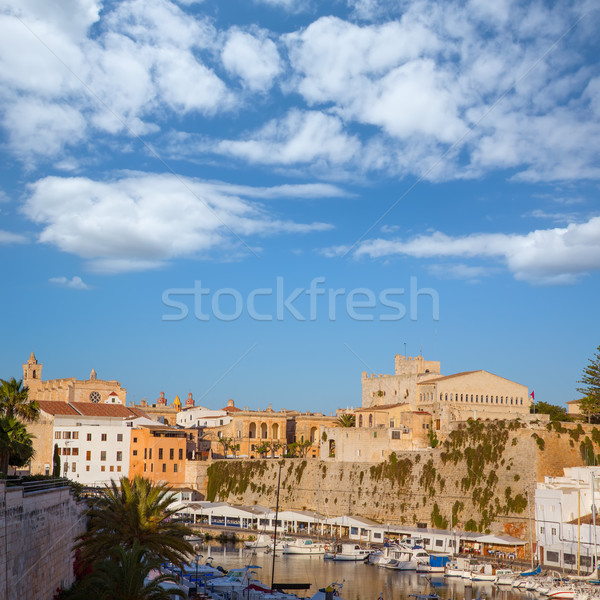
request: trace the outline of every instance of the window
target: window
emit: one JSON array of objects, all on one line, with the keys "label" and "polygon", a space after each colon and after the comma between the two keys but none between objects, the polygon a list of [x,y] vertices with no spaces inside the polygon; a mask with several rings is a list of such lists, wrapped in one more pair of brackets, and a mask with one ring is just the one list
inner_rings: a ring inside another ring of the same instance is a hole
[{"label": "window", "polygon": [[556,535],[556,528],[552,528],[551,531],[551,533],[553,536]]},{"label": "window", "polygon": [[108,434],[105,433],[101,434],[101,441],[107,441],[107,435]]},{"label": "window", "polygon": [[148,453],[148,457],[151,461],[152,457],[152,448],[149,448]]},{"label": "window", "polygon": [[144,458],[146,461],[147,457],[147,448],[144,448]]},{"label": "window", "polygon": [[78,431],[74,431],[72,434],[72,439],[79,439],[79,433]]},{"label": "window", "polygon": [[363,425],[363,415],[361,415],[363,414],[359,415],[359,427],[362,427]]},{"label": "window", "polygon": [[134,455],[132,456],[137,456],[138,451],[137,450],[133,450],[132,454]]},{"label": "window", "polygon": [[101,472],[105,472],[105,467],[103,464],[101,467]]},{"label": "window", "polygon": [[401,439],[401,432],[398,430],[393,430],[391,435],[392,439]]},{"label": "window", "polygon": [[67,431],[63,431],[63,439],[71,439],[71,432]]},{"label": "window", "polygon": [[173,460],[174,458],[174,450],[172,447],[169,452],[169,456],[170,460]]},{"label": "window", "polygon": [[118,462],[122,461],[122,451],[117,451],[116,454],[116,461]]},{"label": "window", "polygon": [[133,443],[137,443],[137,437],[134,437],[133,439]]},{"label": "window", "polygon": [[91,451],[87,450],[89,451],[86,451],[86,460],[89,461],[91,460]]},{"label": "window", "polygon": [[146,463],[144,463],[144,470],[143,468],[144,472],[146,472],[147,468]]},{"label": "window", "polygon": [[179,449],[179,460],[183,460],[183,449]]},{"label": "window", "polygon": [[359,457],[361,456],[361,452],[359,448],[357,451],[357,456]]},{"label": "window", "polygon": [[377,432],[375,432],[377,431],[373,432],[373,437],[376,438],[377,438]]},{"label": "window", "polygon": [[117,467],[117,472],[121,472],[121,467],[119,464]]},{"label": "window", "polygon": [[574,554],[565,553],[563,556],[565,564],[573,565],[576,564],[576,555]]},{"label": "window", "polygon": [[540,527],[540,533],[543,534],[545,533],[545,527]]},{"label": "window", "polygon": [[177,463],[174,463],[174,472],[177,473],[178,471],[178,467]]},{"label": "window", "polygon": [[76,472],[76,463],[74,462],[72,462],[72,469],[71,467],[72,472]]},{"label": "window", "polygon": [[151,463],[150,467],[150,471],[153,472],[153,463]]},{"label": "window", "polygon": [[100,459],[102,461],[106,461],[106,451],[101,451],[100,456],[101,454]]},{"label": "window", "polygon": [[90,470],[90,466],[88,465],[86,465],[86,472],[89,472]]},{"label": "window", "polygon": [[438,547],[442,547],[444,543],[442,539],[438,539],[435,541],[435,545]]},{"label": "window", "polygon": [[164,462],[162,465],[162,472],[166,472],[166,465]]},{"label": "window", "polygon": [[77,451],[80,449],[76,448],[73,448],[72,451],[72,455],[74,456],[78,456],[79,452]]},{"label": "window", "polygon": [[117,440],[118,442],[122,442],[123,440],[123,435],[124,434],[121,433],[117,434]]},{"label": "window", "polygon": [[159,448],[158,453],[158,459],[161,460],[163,459],[163,449],[161,448]]},{"label": "window", "polygon": [[91,433],[87,433],[87,441],[92,441],[92,435]]},{"label": "window", "polygon": [[55,439],[61,439],[61,432],[57,431],[56,433],[55,431]]},{"label": "window", "polygon": [[111,465],[110,468],[110,472],[114,472],[114,466]]},{"label": "window", "polygon": [[558,552],[550,551],[546,551],[546,560],[549,562],[559,563],[559,554]]},{"label": "window", "polygon": [[395,424],[395,420],[393,419],[394,418],[390,419],[390,428],[394,428]]}]

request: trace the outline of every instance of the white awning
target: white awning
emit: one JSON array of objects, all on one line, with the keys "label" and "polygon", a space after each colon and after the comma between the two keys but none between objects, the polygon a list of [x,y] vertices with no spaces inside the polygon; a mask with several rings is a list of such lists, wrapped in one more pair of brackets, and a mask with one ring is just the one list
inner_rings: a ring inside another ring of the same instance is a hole
[{"label": "white awning", "polygon": [[527,544],[527,542],[509,535],[496,535],[491,534],[487,535],[484,535],[476,538],[475,542],[486,544],[500,545],[513,546],[522,546]]}]

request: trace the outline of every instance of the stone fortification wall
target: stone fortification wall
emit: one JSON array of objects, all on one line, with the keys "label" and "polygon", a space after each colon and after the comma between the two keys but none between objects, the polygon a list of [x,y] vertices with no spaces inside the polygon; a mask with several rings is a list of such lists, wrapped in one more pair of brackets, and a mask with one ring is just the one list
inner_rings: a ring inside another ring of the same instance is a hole
[{"label": "stone fortification wall", "polygon": [[50,600],[58,587],[69,587],[73,581],[73,562],[71,549],[74,538],[85,530],[85,522],[80,509],[69,488],[63,488],[23,494],[23,487],[6,487],[5,481],[0,481],[0,598],[8,600]]},{"label": "stone fortification wall", "polygon": [[543,476],[562,474],[562,467],[586,464],[584,459],[600,454],[600,429],[572,424],[556,427],[551,424],[491,421],[466,423],[454,430],[439,447],[425,451],[397,452],[384,462],[372,463],[322,461],[297,459],[244,461],[240,460],[214,461],[207,470],[196,478],[195,485],[210,500],[227,501],[236,504],[259,504],[275,507],[278,470],[282,464],[280,507],[316,511],[330,517],[349,513],[366,517],[383,523],[424,524],[430,527],[448,528],[451,524],[465,530],[503,532],[527,539],[529,518],[528,498],[533,499],[536,482],[543,480]]}]

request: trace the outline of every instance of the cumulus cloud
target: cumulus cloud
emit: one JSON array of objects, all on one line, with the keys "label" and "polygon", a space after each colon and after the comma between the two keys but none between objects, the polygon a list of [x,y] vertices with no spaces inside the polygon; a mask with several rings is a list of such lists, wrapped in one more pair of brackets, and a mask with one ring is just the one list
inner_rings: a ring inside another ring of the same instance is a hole
[{"label": "cumulus cloud", "polygon": [[259,37],[235,28],[228,32],[226,41],[222,51],[222,60],[225,67],[229,72],[241,78],[245,85],[252,90],[260,90],[265,91],[270,88],[274,79],[279,73],[281,69],[281,61],[275,44],[272,40],[267,38],[264,32]]},{"label": "cumulus cloud", "polygon": [[312,163],[322,161],[329,163],[338,164],[350,161],[357,155],[360,149],[360,141],[354,136],[349,135],[345,132],[341,119],[318,111],[304,111],[292,110],[284,118],[271,120],[260,130],[250,135],[244,140],[222,140],[213,150],[219,153],[243,158],[251,162],[290,165],[298,163]]},{"label": "cumulus cloud", "polygon": [[600,269],[600,217],[595,217],[586,222],[570,224],[566,227],[532,231],[526,234],[475,234],[453,237],[440,232],[422,235],[406,241],[377,239],[365,241],[355,250],[355,255],[376,258],[403,255],[426,259],[443,257],[490,258],[504,262],[516,279],[536,284],[558,285],[575,283],[582,275]]},{"label": "cumulus cloud", "polygon": [[0,244],[4,244],[9,245],[7,244],[25,243],[28,241],[26,237],[20,234],[16,234],[8,231],[0,230]]},{"label": "cumulus cloud", "polygon": [[70,279],[64,276],[51,278],[50,277],[49,282],[59,286],[80,290],[87,290],[91,288],[78,276],[74,276]]},{"label": "cumulus cloud", "polygon": [[[251,251],[247,241],[254,237],[290,233],[300,234],[329,230],[331,225],[324,223],[301,223],[273,218],[260,204],[248,200],[254,191],[250,188],[246,198],[242,187],[238,186],[235,193],[226,185],[170,175],[129,173],[117,180],[97,181],[82,177],[65,178],[46,177],[30,185],[24,208],[25,215],[41,227],[39,242],[50,244],[63,251],[86,259],[93,270],[107,272],[117,272],[152,269],[162,266],[172,259],[215,252],[226,256],[229,248]],[[280,189],[272,193],[284,197],[290,190]]]}]

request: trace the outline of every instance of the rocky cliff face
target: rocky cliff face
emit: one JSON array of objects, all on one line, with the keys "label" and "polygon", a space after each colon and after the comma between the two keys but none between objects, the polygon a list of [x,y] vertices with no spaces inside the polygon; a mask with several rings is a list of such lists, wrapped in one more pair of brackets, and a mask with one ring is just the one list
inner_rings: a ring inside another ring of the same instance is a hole
[{"label": "rocky cliff face", "polygon": [[528,497],[533,500],[536,481],[547,475],[562,475],[562,467],[593,463],[600,449],[600,428],[566,425],[523,425],[517,421],[472,421],[457,427],[439,447],[427,451],[392,454],[388,461],[380,463],[355,463],[294,459],[270,460],[227,460],[214,462],[192,482],[211,500],[220,500],[238,504],[275,506],[279,469],[281,465],[280,507],[315,511],[328,516],[336,516],[349,513],[366,517],[383,523],[424,524],[430,527],[447,528],[453,525],[465,530],[503,532],[522,537],[528,532]]}]

